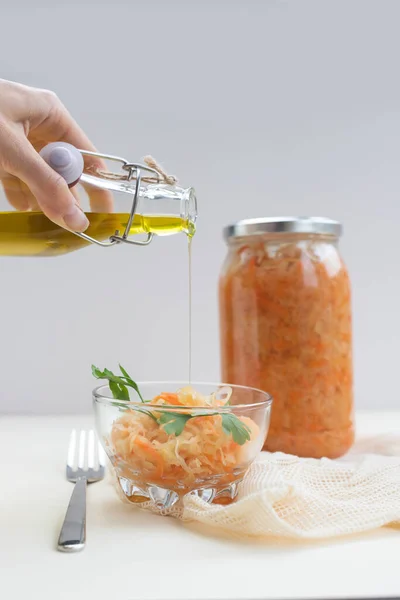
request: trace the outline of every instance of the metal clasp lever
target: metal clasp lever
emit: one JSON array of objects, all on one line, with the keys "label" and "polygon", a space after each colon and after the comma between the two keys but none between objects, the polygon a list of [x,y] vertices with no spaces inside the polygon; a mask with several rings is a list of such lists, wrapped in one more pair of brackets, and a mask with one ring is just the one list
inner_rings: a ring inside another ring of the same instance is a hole
[{"label": "metal clasp lever", "polygon": [[[92,243],[105,247],[112,246],[121,242],[134,245],[143,246],[147,246],[152,240],[155,234],[149,233],[144,241],[135,241],[128,238],[129,234],[138,204],[140,187],[142,181],[149,183],[168,183],[174,185],[176,181],[175,177],[166,175],[149,156],[148,161],[153,161],[154,167],[146,164],[132,163],[120,157],[83,150],[79,150],[83,156],[91,156],[118,163],[121,165],[121,172],[119,173],[97,170],[95,174],[84,171],[80,179],[84,182],[104,189],[122,191],[129,193],[133,193],[133,200],[128,221],[122,236],[117,230],[108,242],[99,241],[84,233],[73,232],[78,236]],[[147,175],[142,176],[143,171]],[[135,182],[133,186],[131,182]]]}]

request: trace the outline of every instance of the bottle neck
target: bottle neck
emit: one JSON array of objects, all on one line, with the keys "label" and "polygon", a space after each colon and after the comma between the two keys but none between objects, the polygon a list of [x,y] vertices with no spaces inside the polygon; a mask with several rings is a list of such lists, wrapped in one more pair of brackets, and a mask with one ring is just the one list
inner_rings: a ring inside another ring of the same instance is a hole
[{"label": "bottle neck", "polygon": [[[161,184],[142,184],[139,189],[138,198],[135,214],[147,216],[170,217],[176,218],[182,220],[183,225],[181,230],[191,235],[194,233],[197,219],[197,199],[193,188],[182,188],[175,185]],[[84,182],[99,188],[122,193],[131,197],[126,199],[126,210],[124,207],[124,212],[129,213],[131,209],[136,187],[136,181],[118,180],[106,180],[92,175],[88,173],[84,173],[80,179]]]},{"label": "bottle neck", "polygon": [[182,219],[186,233],[193,235],[196,226],[197,216],[197,201],[194,189],[190,188],[185,189],[175,186],[171,186],[163,184],[150,184],[141,187],[139,193],[139,199],[137,207],[137,212],[142,215],[151,216],[168,216]]}]

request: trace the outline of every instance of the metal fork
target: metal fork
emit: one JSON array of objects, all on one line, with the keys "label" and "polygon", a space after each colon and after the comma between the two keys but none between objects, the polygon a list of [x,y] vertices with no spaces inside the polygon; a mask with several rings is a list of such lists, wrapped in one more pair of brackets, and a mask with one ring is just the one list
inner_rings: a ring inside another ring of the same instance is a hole
[{"label": "metal fork", "polygon": [[66,472],[67,479],[75,484],[58,541],[58,550],[64,552],[76,552],[84,549],[86,541],[86,489],[87,483],[92,483],[103,479],[105,472],[105,455],[93,430],[80,432],[79,439],[76,429],[71,432],[68,454]]}]

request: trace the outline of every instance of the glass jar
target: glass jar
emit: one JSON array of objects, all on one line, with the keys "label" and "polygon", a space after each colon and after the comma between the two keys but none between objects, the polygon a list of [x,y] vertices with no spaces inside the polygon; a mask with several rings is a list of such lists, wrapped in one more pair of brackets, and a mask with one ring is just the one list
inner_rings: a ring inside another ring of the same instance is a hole
[{"label": "glass jar", "polygon": [[225,229],[224,234],[229,250],[221,275],[219,288],[222,380],[229,383],[251,386],[267,391],[274,399],[270,430],[264,449],[302,456],[336,458],[346,453],[354,441],[351,296],[349,276],[338,250],[341,225],[329,219],[315,218],[258,219],[242,221]]}]

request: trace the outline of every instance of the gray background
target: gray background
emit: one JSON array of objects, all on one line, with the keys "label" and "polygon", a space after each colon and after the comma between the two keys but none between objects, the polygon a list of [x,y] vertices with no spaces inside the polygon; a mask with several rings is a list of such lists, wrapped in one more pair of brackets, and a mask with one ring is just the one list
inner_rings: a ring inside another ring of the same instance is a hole
[{"label": "gray background", "polygon": [[[63,5],[49,1],[1,3],[0,76],[55,91],[101,150],[136,160],[150,152],[186,184],[197,187],[200,217],[193,248],[193,375],[198,381],[219,379],[217,277],[225,252],[220,229],[238,218],[294,213],[330,216],[345,221],[342,250],[352,274],[354,294],[356,394],[358,407],[394,408],[398,407],[399,263],[400,112],[399,55],[400,2],[383,0],[288,1],[106,2],[71,1]],[[111,250],[91,248],[58,259],[0,259],[1,278],[0,317],[1,345],[0,412],[33,413],[89,412],[91,386],[90,363],[111,367],[121,360],[137,379],[185,378],[187,374],[187,245],[183,235],[160,239],[146,249],[122,247]]]}]

